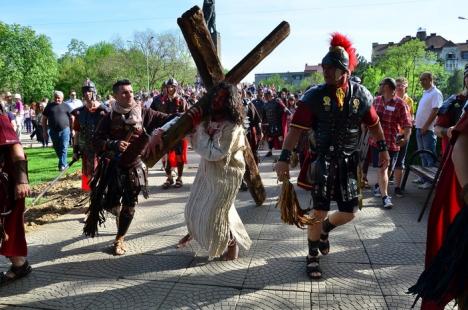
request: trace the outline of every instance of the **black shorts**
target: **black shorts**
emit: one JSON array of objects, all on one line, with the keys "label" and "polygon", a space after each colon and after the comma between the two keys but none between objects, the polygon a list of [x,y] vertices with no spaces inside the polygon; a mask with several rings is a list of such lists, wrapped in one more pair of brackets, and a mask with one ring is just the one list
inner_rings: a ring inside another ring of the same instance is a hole
[{"label": "black shorts", "polygon": [[[358,209],[359,204],[359,200],[357,197],[349,201],[341,201],[343,200],[336,201],[338,206],[338,210],[341,212],[350,213],[356,213]],[[330,211],[330,205],[331,201],[329,200],[318,197],[313,197],[313,209],[317,210],[326,211]]]}]

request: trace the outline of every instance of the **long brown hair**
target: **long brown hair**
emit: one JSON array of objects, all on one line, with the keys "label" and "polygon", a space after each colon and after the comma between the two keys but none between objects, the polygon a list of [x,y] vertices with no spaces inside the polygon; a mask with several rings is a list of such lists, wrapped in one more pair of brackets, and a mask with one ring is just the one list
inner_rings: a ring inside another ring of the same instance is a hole
[{"label": "long brown hair", "polygon": [[[221,82],[214,87],[211,93],[210,98],[210,102],[212,101],[218,92],[218,91],[222,89],[228,92],[228,96],[225,100],[225,105],[223,111],[226,115],[226,119],[238,125],[242,125],[245,117],[244,109],[241,98],[237,89],[234,85],[225,82]],[[213,113],[211,105],[209,105],[208,113],[212,115]]]}]

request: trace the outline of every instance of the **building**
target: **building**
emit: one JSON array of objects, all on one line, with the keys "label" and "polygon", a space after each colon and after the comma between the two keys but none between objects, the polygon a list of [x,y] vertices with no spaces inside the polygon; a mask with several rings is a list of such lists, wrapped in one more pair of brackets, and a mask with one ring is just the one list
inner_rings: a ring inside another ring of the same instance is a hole
[{"label": "building", "polygon": [[264,80],[268,79],[276,75],[279,75],[286,83],[298,86],[301,82],[303,80],[308,76],[311,76],[311,73],[299,72],[284,72],[280,73],[263,73],[255,74],[255,84],[259,84],[260,83]]},{"label": "building", "polygon": [[435,33],[427,34],[425,29],[419,28],[415,37],[408,35],[401,39],[398,43],[390,42],[384,44],[372,43],[372,62],[376,58],[383,55],[388,48],[395,45],[400,45],[414,39],[418,39],[425,42],[427,50],[436,53],[439,58],[443,61],[447,71],[453,71],[457,69],[463,69],[466,63],[468,65],[468,40],[463,43],[455,43]]},{"label": "building", "polygon": [[294,72],[272,73],[263,73],[255,74],[255,84],[259,84],[264,80],[268,79],[276,75],[279,75],[281,79],[290,84],[294,85],[298,87],[305,78],[310,76],[314,73],[319,73],[323,72],[322,68],[320,64],[316,65],[308,65],[306,62],[304,71],[298,72]]}]

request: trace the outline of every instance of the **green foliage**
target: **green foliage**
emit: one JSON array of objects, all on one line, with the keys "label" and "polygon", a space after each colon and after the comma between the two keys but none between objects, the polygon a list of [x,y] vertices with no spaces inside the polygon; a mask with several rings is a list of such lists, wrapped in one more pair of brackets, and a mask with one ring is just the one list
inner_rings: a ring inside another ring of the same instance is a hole
[{"label": "green foliage", "polygon": [[450,96],[450,95],[458,93],[462,91],[463,89],[463,83],[464,77],[463,70],[459,69],[454,71],[453,72],[447,79],[446,87],[442,89],[441,90],[445,96],[446,97]]},{"label": "green foliage", "polygon": [[128,78],[132,83],[135,91],[147,90],[148,76],[150,89],[159,89],[161,84],[170,77],[174,77],[181,84],[193,84],[197,73],[190,54],[184,41],[179,37],[171,33],[157,34],[150,30],[143,32],[136,32],[133,40],[125,44],[122,39],[118,39],[111,43],[107,42],[102,42],[88,47],[76,39],[72,39],[69,45],[67,53],[59,59],[60,69],[58,88],[67,92],[71,89],[80,89],[84,79],[89,78],[96,84],[99,94],[104,95],[110,93],[112,84],[118,79]]},{"label": "green foliage", "polygon": [[364,72],[369,68],[370,64],[365,58],[364,56],[357,54],[358,61],[358,65],[357,66],[353,72],[353,75],[362,78]]},{"label": "green foliage", "polygon": [[45,96],[51,96],[57,76],[57,64],[49,38],[43,35],[38,35],[29,27],[25,27],[15,24],[11,25],[5,24],[0,22],[0,86],[5,90],[22,94],[24,102],[29,102],[34,100],[38,100]]},{"label": "green foliage", "polygon": [[436,77],[436,84],[440,88],[446,87],[448,75],[444,69],[443,65],[438,61],[435,53],[426,50],[425,43],[416,39],[407,42],[401,45],[397,45],[390,47],[386,50],[385,54],[374,60],[373,64],[366,69],[362,74],[363,84],[373,93],[377,92],[379,82],[385,77],[405,77],[409,80],[408,94],[414,98],[421,98],[422,90],[419,80],[420,74],[426,71],[432,72]]},{"label": "green foliage", "polygon": [[322,74],[317,72],[313,72],[310,76],[305,77],[301,82],[298,87],[293,87],[293,90],[291,90],[295,92],[298,91],[303,91],[309,87],[315,85],[324,83],[324,79]]},{"label": "green foliage", "polygon": [[284,79],[283,80],[279,74],[275,74],[270,77],[261,81],[262,84],[269,87],[275,87],[276,90],[279,90],[285,87],[289,89],[288,86],[290,87],[290,86]]}]

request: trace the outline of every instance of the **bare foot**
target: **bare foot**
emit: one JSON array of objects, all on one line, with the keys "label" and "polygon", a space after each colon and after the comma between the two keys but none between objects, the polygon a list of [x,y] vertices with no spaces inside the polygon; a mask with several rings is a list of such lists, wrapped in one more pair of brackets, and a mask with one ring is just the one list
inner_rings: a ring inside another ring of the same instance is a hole
[{"label": "bare foot", "polygon": [[192,238],[190,234],[188,234],[183,237],[183,238],[179,240],[178,245],[177,243],[176,248],[183,248],[187,246],[193,238]]},{"label": "bare foot", "polygon": [[123,255],[126,253],[127,249],[126,244],[125,246],[124,241],[123,239],[119,239],[115,241],[113,245],[114,247],[113,249],[114,255],[118,256]]},{"label": "bare foot", "polygon": [[235,239],[231,239],[228,244],[228,246],[225,252],[221,255],[221,259],[225,261],[234,260],[235,260],[238,258],[239,252],[239,248]]}]

